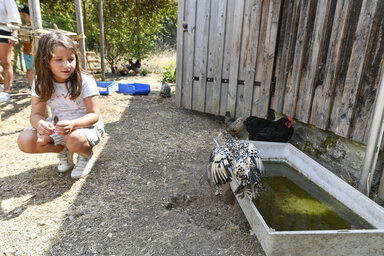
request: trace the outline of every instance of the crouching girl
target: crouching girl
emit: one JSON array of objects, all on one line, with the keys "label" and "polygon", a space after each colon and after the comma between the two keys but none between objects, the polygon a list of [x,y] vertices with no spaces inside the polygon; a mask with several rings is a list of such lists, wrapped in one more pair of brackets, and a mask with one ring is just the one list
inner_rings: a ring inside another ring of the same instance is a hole
[{"label": "crouching girl", "polygon": [[[83,177],[89,174],[95,161],[95,157],[92,149],[100,140],[104,133],[104,127],[100,113],[98,97],[99,93],[95,80],[91,77],[81,73],[79,62],[79,55],[72,40],[60,32],[52,32],[42,36],[39,41],[38,48],[35,58],[35,68],[36,76],[32,88],[32,95],[30,121],[32,126],[24,130],[18,137],[18,146],[24,153],[58,153],[59,162],[58,172],[66,172],[72,170],[71,177],[75,179]],[[51,108],[52,118],[47,120],[45,116],[47,105]],[[73,152],[78,154],[77,163],[73,164]]]}]

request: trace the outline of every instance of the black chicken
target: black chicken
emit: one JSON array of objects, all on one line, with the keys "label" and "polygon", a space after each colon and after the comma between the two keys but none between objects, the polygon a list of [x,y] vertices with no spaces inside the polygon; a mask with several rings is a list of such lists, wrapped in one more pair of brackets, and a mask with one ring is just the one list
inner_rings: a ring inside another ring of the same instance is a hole
[{"label": "black chicken", "polygon": [[[252,199],[256,198],[259,191],[260,191],[261,185],[259,178],[264,175],[264,166],[253,143],[235,140],[230,134],[224,132],[219,135],[219,140],[215,140],[217,146],[213,151],[210,157],[209,165],[207,167],[207,176],[208,180],[218,186],[231,181],[233,176],[237,178],[240,183],[238,187],[235,191],[235,194],[249,194]],[[251,188],[251,192],[247,187],[249,184]]]},{"label": "black chicken", "polygon": [[294,131],[293,125],[294,123],[293,119],[289,116],[284,117],[277,120],[278,121],[273,121],[253,116],[249,116],[244,122],[246,129],[249,134],[249,140],[265,141],[280,142],[288,142],[292,136]]}]

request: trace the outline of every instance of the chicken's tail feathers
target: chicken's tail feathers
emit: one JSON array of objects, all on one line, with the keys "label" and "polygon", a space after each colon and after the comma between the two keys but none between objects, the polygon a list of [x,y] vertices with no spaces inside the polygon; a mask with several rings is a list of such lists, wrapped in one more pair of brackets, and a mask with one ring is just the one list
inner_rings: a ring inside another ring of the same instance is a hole
[{"label": "chicken's tail feathers", "polygon": [[222,146],[220,141],[218,140],[220,139],[213,138],[214,142],[215,142],[217,147],[221,147]]},{"label": "chicken's tail feathers", "polygon": [[211,164],[208,164],[206,168],[205,176],[207,181],[210,186],[212,185],[211,179],[212,181],[211,172]]}]

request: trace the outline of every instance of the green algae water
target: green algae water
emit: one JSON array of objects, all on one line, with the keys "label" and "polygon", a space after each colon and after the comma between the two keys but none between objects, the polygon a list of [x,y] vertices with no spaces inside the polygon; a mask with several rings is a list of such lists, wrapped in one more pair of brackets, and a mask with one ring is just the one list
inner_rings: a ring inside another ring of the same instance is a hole
[{"label": "green algae water", "polygon": [[267,176],[262,178],[262,183],[265,187],[265,191],[261,193],[258,199],[254,201],[257,208],[270,228],[272,228],[277,231],[287,231],[326,230],[373,229],[374,227],[337,200],[322,189],[307,179],[302,175],[285,163],[278,163],[264,162]]}]

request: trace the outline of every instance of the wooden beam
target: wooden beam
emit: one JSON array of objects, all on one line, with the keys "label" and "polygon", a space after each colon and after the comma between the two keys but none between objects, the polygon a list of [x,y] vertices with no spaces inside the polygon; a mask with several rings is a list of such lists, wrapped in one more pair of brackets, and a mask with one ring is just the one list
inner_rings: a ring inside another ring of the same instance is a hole
[{"label": "wooden beam", "polygon": [[103,0],[99,0],[99,15],[100,33],[100,57],[102,73],[102,79],[104,82],[105,78],[105,68],[104,49],[104,31],[103,12]]},{"label": "wooden beam", "polygon": [[75,0],[76,11],[77,31],[78,39],[80,48],[80,52],[82,56],[82,66],[83,70],[87,71],[86,58],[86,49],[84,33],[82,10],[81,0]]},{"label": "wooden beam", "polygon": [[177,30],[177,46],[176,67],[176,78],[175,76],[176,84],[176,92],[175,90],[176,105],[181,108],[182,98],[182,93],[183,89],[185,86],[183,83],[183,63],[184,55],[183,51],[184,45],[184,30],[183,25],[184,21],[185,1],[186,0],[179,0],[178,3],[178,16],[177,21],[178,19]]}]

